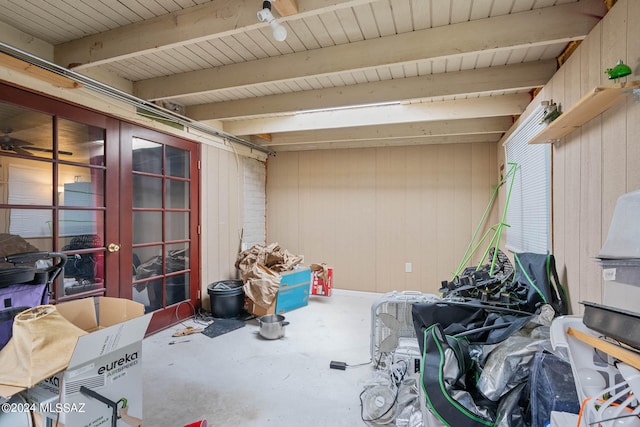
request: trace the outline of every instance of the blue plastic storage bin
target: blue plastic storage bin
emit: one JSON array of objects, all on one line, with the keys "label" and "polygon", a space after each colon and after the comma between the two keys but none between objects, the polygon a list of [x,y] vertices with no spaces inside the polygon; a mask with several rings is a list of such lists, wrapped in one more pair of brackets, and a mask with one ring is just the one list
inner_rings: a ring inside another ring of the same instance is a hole
[{"label": "blue plastic storage bin", "polygon": [[276,301],[275,313],[280,314],[308,305],[310,289],[311,272],[309,268],[301,268],[281,273],[281,279]]}]

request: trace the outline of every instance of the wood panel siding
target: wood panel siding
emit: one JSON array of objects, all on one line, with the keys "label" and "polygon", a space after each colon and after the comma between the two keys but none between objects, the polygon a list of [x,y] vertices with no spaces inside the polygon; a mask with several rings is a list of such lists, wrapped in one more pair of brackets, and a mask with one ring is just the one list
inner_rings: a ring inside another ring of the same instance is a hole
[{"label": "wood panel siding", "polygon": [[[572,312],[582,313],[581,300],[602,303],[604,291],[601,268],[596,258],[607,236],[618,197],[628,192],[640,189],[640,173],[637,166],[640,160],[640,100],[632,95],[566,136],[553,145],[553,252],[556,257],[561,279],[569,290]],[[561,105],[564,112],[597,85],[609,84],[604,70],[614,66],[619,59],[631,64],[633,73],[627,80],[637,80],[640,75],[640,28],[636,24],[640,19],[640,2],[620,0],[594,29],[534,99],[534,103],[551,99]]]},{"label": "wood panel siding", "polygon": [[[496,143],[476,143],[294,152],[282,152],[268,159],[267,198],[267,242],[276,242],[293,253],[303,255],[307,264],[325,262],[334,267],[334,287],[344,289],[380,292],[411,290],[437,294],[441,281],[449,279],[459,263],[487,204],[498,179]],[[497,208],[492,210],[488,223],[494,224],[498,219]],[[405,263],[412,263],[412,273],[405,273]]]},{"label": "wood panel siding", "polygon": [[206,286],[215,281],[239,278],[235,265],[236,258],[240,250],[243,221],[244,196],[243,192],[244,184],[243,162],[238,162],[234,153],[203,144],[201,158],[202,163],[201,182],[202,229],[201,233],[202,251],[201,265],[202,271],[202,282],[201,297],[205,308],[211,307]]}]

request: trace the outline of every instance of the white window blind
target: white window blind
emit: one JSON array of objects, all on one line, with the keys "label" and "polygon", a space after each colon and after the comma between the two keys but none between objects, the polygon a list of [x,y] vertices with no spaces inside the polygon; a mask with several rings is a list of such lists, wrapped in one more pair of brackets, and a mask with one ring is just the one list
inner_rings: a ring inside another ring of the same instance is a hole
[{"label": "white window blind", "polygon": [[[511,163],[516,163],[516,168],[513,186],[507,208],[506,222],[510,226],[505,228],[506,232],[506,248],[514,252],[529,252],[545,254],[550,252],[551,246],[550,190],[551,186],[551,151],[550,144],[528,144],[529,140],[546,126],[540,122],[544,112],[544,107],[538,107],[504,143],[508,171]],[[506,183],[508,191],[510,179]]]},{"label": "white window blind", "polygon": [[[11,163],[9,167],[8,203],[15,205],[52,205],[52,187],[51,168],[47,173],[46,168],[41,168]],[[51,237],[52,213],[51,209],[10,209],[10,218],[9,233],[26,238]]]}]

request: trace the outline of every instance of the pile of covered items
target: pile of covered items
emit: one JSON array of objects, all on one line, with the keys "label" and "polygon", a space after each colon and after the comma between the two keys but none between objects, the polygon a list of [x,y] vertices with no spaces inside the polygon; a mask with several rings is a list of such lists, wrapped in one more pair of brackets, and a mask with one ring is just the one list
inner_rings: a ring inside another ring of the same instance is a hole
[{"label": "pile of covered items", "polygon": [[[370,411],[363,405],[363,420],[370,426],[390,424],[400,427],[488,426],[501,427],[528,427],[545,425],[553,408],[564,405],[567,412],[580,410],[570,366],[564,355],[554,355],[550,340],[550,325],[555,316],[567,314],[567,298],[558,280],[553,256],[528,253],[514,254],[514,267],[506,255],[498,250],[490,252],[487,264],[467,268],[450,282],[444,282],[438,298],[415,302],[410,306],[417,357],[420,368],[414,376],[411,363],[393,363],[401,359],[395,355],[383,368],[376,366],[376,377],[385,378],[392,391],[387,401],[389,410]],[[563,387],[568,391],[560,404],[551,390]],[[411,338],[403,337],[399,343]]]},{"label": "pile of covered items", "polygon": [[282,249],[278,243],[272,243],[267,246],[256,244],[248,249],[243,251],[238,255],[235,266],[240,271],[245,295],[257,305],[266,309],[271,306],[276,299],[281,278],[280,273],[291,270],[303,262],[303,257],[291,254],[288,250]]}]

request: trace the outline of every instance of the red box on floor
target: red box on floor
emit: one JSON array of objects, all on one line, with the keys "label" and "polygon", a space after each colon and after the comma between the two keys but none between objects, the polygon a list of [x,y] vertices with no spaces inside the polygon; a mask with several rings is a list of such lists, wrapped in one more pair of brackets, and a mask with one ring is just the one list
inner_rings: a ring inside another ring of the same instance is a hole
[{"label": "red box on floor", "polygon": [[[312,295],[329,296],[331,295],[331,292],[333,280],[333,268],[327,268],[324,270],[318,270],[312,271],[311,284]],[[326,270],[326,278],[324,278],[325,274],[323,274]]]}]

